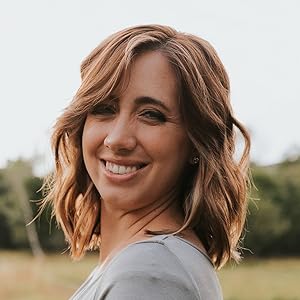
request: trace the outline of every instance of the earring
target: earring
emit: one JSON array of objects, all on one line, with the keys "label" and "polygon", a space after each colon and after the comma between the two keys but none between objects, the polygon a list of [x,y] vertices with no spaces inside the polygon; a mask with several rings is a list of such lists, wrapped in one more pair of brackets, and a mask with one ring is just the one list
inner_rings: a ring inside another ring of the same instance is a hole
[{"label": "earring", "polygon": [[198,156],[196,156],[192,158],[192,164],[196,165],[197,164],[198,164],[200,160]]}]

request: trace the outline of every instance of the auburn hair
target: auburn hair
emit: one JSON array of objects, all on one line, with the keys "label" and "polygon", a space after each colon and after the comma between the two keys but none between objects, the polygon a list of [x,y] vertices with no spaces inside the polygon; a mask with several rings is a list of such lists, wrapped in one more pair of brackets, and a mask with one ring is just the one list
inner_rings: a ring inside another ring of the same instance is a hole
[{"label": "auburn hair", "polygon": [[[234,117],[230,102],[230,89],[228,76],[215,50],[206,40],[193,35],[179,32],[168,26],[154,25],[143,25],[125,29],[113,34],[106,39],[85,58],[81,65],[81,84],[71,103],[57,120],[52,135],[51,142],[55,157],[55,170],[45,184],[49,189],[42,203],[42,210],[49,202],[53,208],[52,214],[63,230],[73,258],[80,259],[89,248],[98,248],[101,241],[100,214],[100,196],[88,174],[83,159],[81,140],[85,119],[97,104],[110,96],[128,73],[134,58],[145,51],[158,51],[166,57],[173,68],[177,77],[180,94],[180,108],[188,136],[200,161],[184,178],[185,182],[182,194],[181,205],[185,218],[181,228],[173,234],[178,233],[187,228],[192,228],[204,245],[216,268],[220,268],[231,258],[238,260],[240,256],[239,249],[240,237],[244,226],[247,208],[247,200],[250,139],[247,131],[238,120]],[[239,130],[244,140],[244,148],[239,161],[235,156],[236,135]],[[152,234],[159,234],[163,232],[152,232]]]}]

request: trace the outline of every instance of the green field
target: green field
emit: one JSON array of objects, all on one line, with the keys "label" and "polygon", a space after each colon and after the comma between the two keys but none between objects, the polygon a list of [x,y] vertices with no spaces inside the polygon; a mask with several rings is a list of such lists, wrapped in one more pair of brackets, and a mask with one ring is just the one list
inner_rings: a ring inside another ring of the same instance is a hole
[{"label": "green field", "polygon": [[[79,262],[72,262],[70,258],[66,255],[48,255],[44,260],[34,260],[30,253],[20,252],[10,252],[0,251],[0,299],[21,300],[33,300],[68,299],[97,263],[97,256],[93,255],[89,255]],[[253,260],[245,261],[238,266],[228,266],[219,272],[219,276],[223,290],[225,300],[295,300],[300,299],[300,258],[294,259]]]}]

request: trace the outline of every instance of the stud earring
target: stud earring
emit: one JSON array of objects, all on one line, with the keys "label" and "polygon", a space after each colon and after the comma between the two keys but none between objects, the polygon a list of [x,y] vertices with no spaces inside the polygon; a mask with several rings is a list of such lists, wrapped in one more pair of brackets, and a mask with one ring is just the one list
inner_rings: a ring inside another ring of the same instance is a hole
[{"label": "stud earring", "polygon": [[196,157],[193,157],[192,162],[192,164],[196,165],[197,164],[198,164],[200,160],[198,156],[194,156]]}]

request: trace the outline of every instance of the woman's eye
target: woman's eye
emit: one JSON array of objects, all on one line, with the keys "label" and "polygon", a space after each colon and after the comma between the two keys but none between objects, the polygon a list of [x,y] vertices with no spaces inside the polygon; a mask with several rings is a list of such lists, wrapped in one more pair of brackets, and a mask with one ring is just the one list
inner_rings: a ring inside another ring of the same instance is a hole
[{"label": "woman's eye", "polygon": [[102,115],[106,116],[110,115],[115,114],[116,110],[114,106],[110,105],[100,105],[96,106],[92,111],[92,114],[97,115]]},{"label": "woman's eye", "polygon": [[166,118],[163,113],[159,112],[160,111],[151,110],[147,110],[142,112],[139,114],[143,117],[144,117],[153,121],[157,121],[162,123],[165,122],[166,122]]}]

